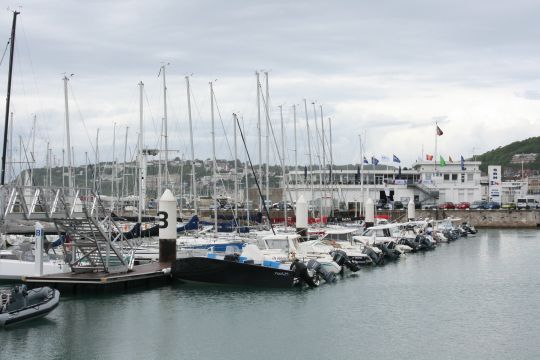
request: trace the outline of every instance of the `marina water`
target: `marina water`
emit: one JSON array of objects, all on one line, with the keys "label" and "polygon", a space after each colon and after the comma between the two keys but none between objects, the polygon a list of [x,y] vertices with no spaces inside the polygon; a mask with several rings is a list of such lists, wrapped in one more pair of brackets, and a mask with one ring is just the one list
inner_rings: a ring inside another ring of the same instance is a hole
[{"label": "marina water", "polygon": [[481,229],[476,237],[463,238],[453,243],[440,245],[435,251],[408,255],[397,262],[380,267],[365,269],[334,284],[312,289],[271,290],[183,284],[104,295],[63,296],[59,307],[46,318],[0,332],[0,359],[170,359],[291,359],[296,358],[325,359],[354,359],[363,358],[386,359],[540,359],[540,260],[540,233],[536,230],[511,230]]}]

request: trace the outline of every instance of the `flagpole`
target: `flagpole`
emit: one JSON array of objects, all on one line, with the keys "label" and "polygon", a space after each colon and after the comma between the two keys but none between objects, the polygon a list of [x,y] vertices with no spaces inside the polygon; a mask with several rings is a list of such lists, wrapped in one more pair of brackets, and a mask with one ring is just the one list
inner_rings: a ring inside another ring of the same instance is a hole
[{"label": "flagpole", "polygon": [[435,149],[434,160],[434,164],[435,174],[437,170],[437,136],[438,138],[437,129],[438,125],[436,121],[435,143]]},{"label": "flagpole", "polygon": [[364,160],[362,144],[362,139],[360,134],[359,134],[360,154],[361,169],[360,173],[361,179],[360,178],[361,190],[362,200],[362,204],[360,208],[360,213],[363,214],[364,198],[364,180],[363,182],[364,174]]}]

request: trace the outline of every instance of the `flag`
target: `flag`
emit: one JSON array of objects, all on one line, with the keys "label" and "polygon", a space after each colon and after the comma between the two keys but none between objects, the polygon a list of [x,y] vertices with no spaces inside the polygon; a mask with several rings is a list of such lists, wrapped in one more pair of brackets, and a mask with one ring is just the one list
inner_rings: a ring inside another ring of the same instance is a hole
[{"label": "flag", "polygon": [[440,166],[442,167],[446,166],[446,162],[442,156],[440,156]]},{"label": "flag", "polygon": [[371,162],[373,165],[377,165],[379,162],[379,160],[372,156],[371,161]]},{"label": "flag", "polygon": [[383,155],[381,155],[381,161],[386,162],[390,161],[389,160],[389,158],[387,156]]},{"label": "flag", "polygon": [[304,169],[304,182],[308,181],[307,180],[307,172],[308,174],[307,166],[305,166]]},{"label": "flag", "polygon": [[427,154],[426,155],[426,160],[431,161],[433,160],[433,155]]},{"label": "flag", "polygon": [[453,162],[453,160],[449,155],[449,162]]},{"label": "flag", "polygon": [[464,165],[464,161],[465,161],[462,155],[461,157],[461,169],[462,171],[466,170],[465,166]]},{"label": "flag", "polygon": [[366,157],[364,155],[363,162],[365,164],[369,164],[369,163]]},{"label": "flag", "polygon": [[393,162],[400,163],[400,159],[395,155],[393,155]]},{"label": "flag", "polygon": [[443,135],[443,132],[437,124],[436,129],[436,135],[440,136]]}]

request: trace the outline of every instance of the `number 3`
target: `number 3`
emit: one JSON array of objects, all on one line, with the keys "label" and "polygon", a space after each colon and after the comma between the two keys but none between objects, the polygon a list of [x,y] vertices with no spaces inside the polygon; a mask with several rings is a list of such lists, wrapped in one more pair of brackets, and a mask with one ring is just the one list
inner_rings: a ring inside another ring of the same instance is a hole
[{"label": "number 3", "polygon": [[158,213],[160,224],[159,223],[159,228],[167,228],[168,226],[168,220],[167,222],[168,217],[168,213],[163,211],[159,211]]}]

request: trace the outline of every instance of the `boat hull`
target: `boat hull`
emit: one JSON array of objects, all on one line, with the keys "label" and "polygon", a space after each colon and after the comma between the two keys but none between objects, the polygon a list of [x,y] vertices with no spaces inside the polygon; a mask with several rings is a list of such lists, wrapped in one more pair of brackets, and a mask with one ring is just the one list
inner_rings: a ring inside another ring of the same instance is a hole
[{"label": "boat hull", "polygon": [[200,257],[190,257],[175,260],[172,265],[171,270],[171,274],[174,278],[186,281],[195,282],[232,285],[249,286],[281,288],[289,288],[294,286],[294,271],[257,265],[225,260]]}]

